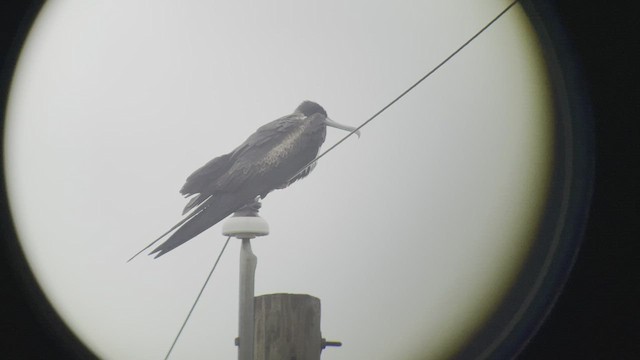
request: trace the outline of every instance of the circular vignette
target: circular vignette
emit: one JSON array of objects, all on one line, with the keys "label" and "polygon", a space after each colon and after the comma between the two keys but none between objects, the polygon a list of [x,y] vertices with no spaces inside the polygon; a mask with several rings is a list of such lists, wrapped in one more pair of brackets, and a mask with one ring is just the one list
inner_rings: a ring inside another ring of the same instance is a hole
[{"label": "circular vignette", "polygon": [[550,186],[543,214],[538,225],[536,239],[520,272],[510,291],[489,320],[476,334],[469,343],[452,358],[459,359],[504,359],[517,357],[541,326],[563,290],[577,256],[585,230],[592,193],[595,155],[593,125],[589,100],[585,90],[583,74],[577,55],[568,45],[566,31],[561,24],[556,8],[552,1],[540,1],[520,0],[540,40],[553,94],[555,118],[554,129],[554,155]]},{"label": "circular vignette", "polygon": [[[9,209],[3,157],[3,165],[0,170],[2,181],[1,194],[2,218],[0,222],[0,253],[0,282],[4,296],[2,300],[3,320],[0,329],[4,344],[2,353],[9,358],[68,358],[91,359],[97,358],[82,343],[66,325],[50,304],[37,282],[27,263],[26,259],[18,241],[13,221]],[[0,10],[2,14],[2,35],[0,39],[0,47],[2,55],[0,66],[0,83],[1,111],[0,124],[2,128],[3,150],[4,155],[4,125],[9,92],[15,70],[22,48],[33,25],[44,4],[43,0],[4,2]]]}]

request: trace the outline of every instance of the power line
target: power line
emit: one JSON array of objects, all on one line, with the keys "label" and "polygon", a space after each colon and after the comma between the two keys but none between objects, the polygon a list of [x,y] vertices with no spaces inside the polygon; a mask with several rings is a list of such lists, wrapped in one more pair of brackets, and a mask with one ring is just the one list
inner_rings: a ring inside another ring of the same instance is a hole
[{"label": "power line", "polygon": [[304,166],[301,170],[294,175],[290,180],[296,177],[306,169],[328,153],[366,125],[394,104],[435,72],[452,58],[456,55],[481,34],[492,25],[518,2],[518,0],[516,0],[511,3],[501,12],[496,16],[486,25],[477,32],[463,44],[459,47],[445,59],[436,66],[425,75],[398,96],[368,119],[330,147]]},{"label": "power line", "polygon": [[225,250],[230,240],[231,236],[230,235],[227,239],[218,256],[203,285],[186,317],[183,322],[182,325],[175,338],[165,357],[165,360],[168,359],[172,351],[180,336],[188,321],[202,294],[208,283],[221,258],[221,257]]}]

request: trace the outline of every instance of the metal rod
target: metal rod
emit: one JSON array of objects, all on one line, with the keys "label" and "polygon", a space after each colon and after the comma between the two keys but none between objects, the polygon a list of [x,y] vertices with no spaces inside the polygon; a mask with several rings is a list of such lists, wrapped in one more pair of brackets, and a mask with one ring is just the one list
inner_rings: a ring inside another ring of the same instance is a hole
[{"label": "metal rod", "polygon": [[252,253],[250,238],[243,238],[240,255],[240,274],[239,297],[239,333],[238,360],[254,360],[254,290],[255,272],[257,264],[257,257]]}]

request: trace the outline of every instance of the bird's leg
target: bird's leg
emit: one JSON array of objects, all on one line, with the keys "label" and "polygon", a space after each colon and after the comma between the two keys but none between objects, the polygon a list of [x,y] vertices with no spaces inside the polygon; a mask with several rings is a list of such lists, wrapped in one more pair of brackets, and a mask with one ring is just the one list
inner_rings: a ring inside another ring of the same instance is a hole
[{"label": "bird's leg", "polygon": [[260,196],[257,196],[252,202],[247,204],[238,210],[234,213],[234,216],[258,216],[259,209],[261,208],[261,204],[259,201]]}]

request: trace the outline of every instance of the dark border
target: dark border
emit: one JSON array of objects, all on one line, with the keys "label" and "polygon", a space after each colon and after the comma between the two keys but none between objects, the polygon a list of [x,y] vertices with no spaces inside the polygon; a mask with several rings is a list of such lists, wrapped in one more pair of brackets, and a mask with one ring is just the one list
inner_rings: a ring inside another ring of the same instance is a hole
[{"label": "dark border", "polygon": [[[0,192],[2,218],[0,224],[1,237],[0,246],[0,290],[1,308],[0,335],[1,343],[0,352],[3,358],[20,359],[92,359],[96,358],[78,339],[55,311],[40,288],[27,263],[16,236],[14,225],[9,211],[4,169],[2,165],[0,173],[3,182]],[[0,6],[0,76],[0,103],[2,111],[0,127],[4,130],[5,116],[8,94],[17,60],[28,33],[45,1],[4,1]],[[4,158],[4,142],[2,153]]]},{"label": "dark border", "polygon": [[564,1],[534,1],[550,8],[557,14],[566,34],[557,45],[571,45],[585,80],[585,89],[590,95],[596,150],[595,184],[585,237],[573,270],[563,291],[538,333],[521,353],[519,359],[635,359],[640,357],[640,268],[639,199],[640,179],[638,172],[640,105],[640,43],[638,39],[640,28],[637,7],[633,1],[610,2],[604,0]]},{"label": "dark border", "polygon": [[550,187],[543,217],[538,227],[538,234],[520,274],[506,297],[490,319],[465,348],[455,355],[454,359],[508,359],[516,356],[540,327],[552,308],[561,292],[576,258],[585,229],[591,194],[594,165],[593,121],[580,64],[567,38],[566,31],[561,24],[554,9],[548,2],[522,0],[520,3],[534,26],[541,44],[553,92],[555,117],[554,132],[554,156]]}]

